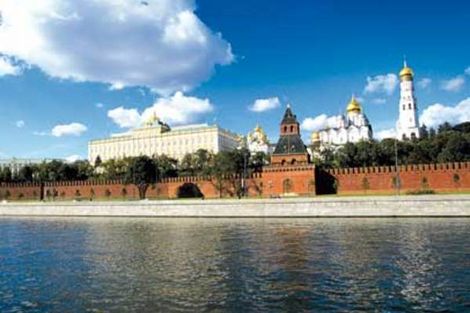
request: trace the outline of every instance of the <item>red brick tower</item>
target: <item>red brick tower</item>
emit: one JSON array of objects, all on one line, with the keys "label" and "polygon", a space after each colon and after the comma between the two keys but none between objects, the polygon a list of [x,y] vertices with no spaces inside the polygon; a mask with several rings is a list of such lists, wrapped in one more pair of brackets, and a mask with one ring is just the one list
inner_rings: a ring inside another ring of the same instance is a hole
[{"label": "red brick tower", "polygon": [[287,107],[280,125],[280,137],[271,158],[271,166],[305,165],[309,163],[309,155],[305,146],[300,136],[300,126],[295,115],[293,114],[289,104]]}]

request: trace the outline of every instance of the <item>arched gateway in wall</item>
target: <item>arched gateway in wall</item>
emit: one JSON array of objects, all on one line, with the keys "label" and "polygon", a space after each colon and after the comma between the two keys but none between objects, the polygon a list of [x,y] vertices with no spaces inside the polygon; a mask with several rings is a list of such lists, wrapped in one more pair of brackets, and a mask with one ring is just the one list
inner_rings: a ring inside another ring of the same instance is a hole
[{"label": "arched gateway in wall", "polygon": [[177,198],[203,198],[204,196],[200,189],[196,184],[187,182],[180,186],[177,190]]}]

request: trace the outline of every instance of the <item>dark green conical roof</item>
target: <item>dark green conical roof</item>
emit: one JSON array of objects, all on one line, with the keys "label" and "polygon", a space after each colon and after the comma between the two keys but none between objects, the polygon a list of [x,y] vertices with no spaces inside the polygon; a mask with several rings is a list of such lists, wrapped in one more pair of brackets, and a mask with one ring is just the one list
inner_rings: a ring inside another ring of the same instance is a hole
[{"label": "dark green conical roof", "polygon": [[282,120],[281,123],[282,124],[293,124],[297,123],[296,115],[294,114],[293,113],[289,105],[288,107],[287,107]]}]

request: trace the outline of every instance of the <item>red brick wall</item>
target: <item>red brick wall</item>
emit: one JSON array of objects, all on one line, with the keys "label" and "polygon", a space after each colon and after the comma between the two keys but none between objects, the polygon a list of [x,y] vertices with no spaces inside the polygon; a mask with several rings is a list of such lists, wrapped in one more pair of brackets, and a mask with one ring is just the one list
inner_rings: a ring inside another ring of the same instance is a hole
[{"label": "red brick wall", "polygon": [[[49,200],[53,199],[58,200],[83,199],[101,199],[114,198],[112,199],[121,198],[138,198],[138,193],[137,188],[133,185],[125,185],[118,181],[73,181],[69,182],[47,183],[44,187],[44,199]],[[123,188],[126,191],[123,193]]]},{"label": "red brick wall", "polygon": [[[263,173],[258,173],[247,179],[246,183],[248,195],[253,197],[258,196],[266,197],[282,195],[314,195],[319,186],[327,184],[332,184],[334,180],[328,181],[321,175],[316,176],[314,165],[304,166],[271,166],[265,167]],[[415,191],[429,189],[439,192],[453,192],[457,191],[470,192],[470,162],[466,163],[458,163],[404,166],[400,167],[401,192]],[[118,181],[81,181],[75,182],[48,183],[44,185],[44,199],[49,200],[92,199],[127,199],[138,198],[138,189],[133,185],[126,185]],[[393,167],[370,167],[366,168],[336,169],[327,171],[328,175],[336,180],[338,194],[360,194],[375,193],[392,194],[396,192],[392,181],[396,175]],[[162,182],[149,186],[147,193],[147,198],[176,198],[179,187],[188,182],[197,185],[206,198],[218,198],[220,194],[215,180],[201,177],[182,177],[166,179]],[[7,200],[40,200],[41,186],[37,184],[0,184],[0,199],[4,199],[7,189],[10,195]],[[224,181],[222,191],[222,197],[236,197],[236,184],[240,184],[240,176]],[[126,189],[125,196],[122,189]]]},{"label": "red brick wall", "polygon": [[23,183],[0,183],[0,200],[39,200],[41,193],[41,184]]},{"label": "red brick wall", "polygon": [[274,166],[266,167],[263,172],[263,176],[264,196],[273,196],[285,194],[300,195],[315,195],[315,173],[314,166],[310,165],[306,165],[304,166],[278,167]]},{"label": "red brick wall", "polygon": [[[241,176],[235,176],[220,183],[215,179],[207,177],[188,177],[170,178],[159,184],[166,187],[166,195],[170,198],[177,198],[178,189],[185,183],[193,183],[198,187],[205,198],[234,197],[236,196],[237,186],[241,186]],[[246,191],[249,196],[263,196],[263,180],[261,172],[253,175],[245,180]]]},{"label": "red brick wall", "polygon": [[[465,163],[430,164],[422,165],[416,165],[402,166],[399,168],[400,186],[400,192],[409,192],[423,190],[433,190],[437,192],[454,192],[459,191],[466,192],[470,191],[470,162]],[[333,169],[327,172],[337,180],[337,190],[338,194],[362,194],[370,192],[376,193],[391,194],[396,192],[394,185],[394,178],[396,174],[394,167],[369,167],[365,168]]]}]

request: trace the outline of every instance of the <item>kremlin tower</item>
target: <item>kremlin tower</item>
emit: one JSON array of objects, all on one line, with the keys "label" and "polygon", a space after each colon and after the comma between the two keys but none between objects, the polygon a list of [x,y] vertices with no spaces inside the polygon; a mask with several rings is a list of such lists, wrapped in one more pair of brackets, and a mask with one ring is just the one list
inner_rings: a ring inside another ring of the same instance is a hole
[{"label": "kremlin tower", "polygon": [[419,138],[419,124],[417,110],[417,101],[414,92],[414,86],[413,82],[414,74],[412,69],[408,67],[405,60],[403,69],[400,72],[400,91],[399,114],[399,118],[396,125],[397,139],[402,140],[406,139]]}]

